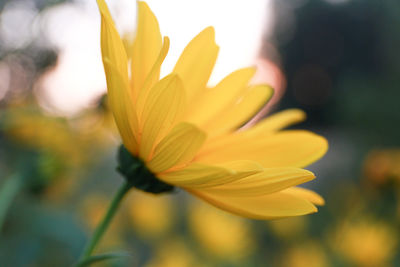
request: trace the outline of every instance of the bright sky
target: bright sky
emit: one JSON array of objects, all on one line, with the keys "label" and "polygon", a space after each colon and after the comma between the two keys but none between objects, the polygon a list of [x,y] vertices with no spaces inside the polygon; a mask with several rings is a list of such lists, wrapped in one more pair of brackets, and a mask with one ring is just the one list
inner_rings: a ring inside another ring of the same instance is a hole
[{"label": "bright sky", "polygon": [[[270,33],[272,16],[269,12],[271,0],[254,0],[250,1],[238,0],[205,0],[199,1],[177,0],[148,0],[147,2],[159,20],[162,34],[170,37],[171,43],[170,51],[163,66],[162,73],[167,74],[173,67],[180,53],[188,42],[199,32],[204,28],[211,25],[215,27],[216,33],[216,41],[220,48],[219,57],[210,83],[214,84],[226,75],[238,68],[254,65],[260,50],[261,38]],[[49,39],[60,51],[58,65],[52,72],[45,76],[41,84],[52,104],[63,113],[73,113],[88,105],[93,98],[105,91],[106,86],[100,54],[100,20],[95,0],[80,0],[76,4],[68,3],[56,6],[47,10],[40,18],[40,22],[44,25],[45,32]],[[133,31],[135,26],[136,6],[134,0],[113,0],[108,2],[118,28],[122,32]]]}]

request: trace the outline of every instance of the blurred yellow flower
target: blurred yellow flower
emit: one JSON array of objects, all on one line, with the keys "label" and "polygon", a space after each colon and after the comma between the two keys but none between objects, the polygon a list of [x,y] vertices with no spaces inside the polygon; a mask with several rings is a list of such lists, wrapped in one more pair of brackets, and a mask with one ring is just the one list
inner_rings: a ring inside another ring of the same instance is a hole
[{"label": "blurred yellow flower", "polygon": [[31,175],[32,187],[39,187],[43,195],[52,201],[62,201],[77,187],[77,183],[81,183],[80,174],[83,168],[90,166],[98,160],[109,147],[116,144],[111,137],[109,123],[111,115],[99,109],[91,109],[81,113],[77,116],[73,118],[69,118],[49,115],[42,111],[36,102],[32,101],[27,101],[19,104],[11,103],[0,115],[0,121],[3,133],[14,143],[18,144],[23,149],[27,148],[38,153],[36,166],[39,171],[40,175]]},{"label": "blurred yellow flower", "polygon": [[151,238],[163,236],[161,235],[167,232],[171,229],[174,218],[174,208],[171,197],[166,195],[159,195],[155,196],[144,192],[135,192],[137,193],[127,199],[128,212],[132,221],[132,223],[137,231],[142,237]]},{"label": "blurred yellow flower", "polygon": [[288,239],[292,239],[296,240],[301,236],[306,234],[307,226],[308,221],[306,217],[289,217],[291,218],[287,218],[281,219],[268,221],[268,224],[274,233],[280,238]]},{"label": "blurred yellow flower", "polygon": [[286,267],[326,267],[330,266],[325,253],[321,245],[316,242],[312,241],[308,241],[304,243],[297,244],[297,246],[289,249],[282,257],[282,264],[279,264],[279,266]]},{"label": "blurred yellow flower", "polygon": [[251,228],[247,221],[212,207],[203,203],[196,201],[190,207],[190,212],[189,216],[190,228],[196,238],[205,250],[217,257],[232,260],[236,260],[241,259],[249,255],[254,250],[254,240],[252,240]]},{"label": "blurred yellow flower", "polygon": [[144,266],[149,267],[198,267],[207,266],[201,264],[195,257],[185,243],[181,239],[175,238],[177,239],[172,239],[165,242],[161,243],[158,249],[154,258]]},{"label": "blurred yellow flower", "polygon": [[111,137],[107,135],[109,131],[109,115],[100,111],[95,109],[82,112],[79,117],[71,118],[53,116],[46,114],[34,103],[27,102],[23,106],[11,105],[1,114],[2,128],[10,139],[25,146],[48,153],[55,157],[69,167],[78,167],[91,162],[98,156],[98,152],[107,148],[111,145]]},{"label": "blurred yellow flower", "polygon": [[258,219],[268,219],[308,214],[318,211],[314,205],[323,203],[322,198],[314,192],[294,186],[315,179],[314,174],[301,168],[319,159],[327,151],[327,141],[322,137],[306,131],[296,130],[279,130],[304,119],[304,112],[297,110],[286,110],[260,122],[254,127],[241,131],[235,131],[253,116],[269,99],[273,92],[268,85],[249,86],[249,82],[255,72],[255,68],[244,68],[231,73],[213,88],[208,88],[207,83],[218,55],[218,48],[214,40],[214,29],[210,27],[206,28],[193,39],[184,50],[171,74],[160,80],[160,68],[169,48],[169,38],[162,39],[157,20],[145,2],[138,2],[138,25],[134,41],[127,52],[115,26],[104,0],[98,0],[101,17],[101,48],[107,82],[109,103],[124,145],[131,155],[141,160],[146,167],[157,179],[174,186],[178,186],[220,208],[246,217]]},{"label": "blurred yellow flower", "polygon": [[349,261],[357,266],[369,267],[386,266],[391,266],[387,265],[398,250],[396,250],[398,233],[388,225],[382,222],[359,218],[356,222],[345,222],[335,233],[331,241],[334,250],[345,257]]},{"label": "blurred yellow flower", "polygon": [[81,146],[72,144],[78,144],[85,145],[80,135],[72,130],[72,128],[68,126],[67,122],[61,118],[47,116],[37,110],[29,110],[29,108],[9,108],[5,114],[5,123],[4,130],[9,137],[17,142],[35,149],[37,149],[51,153],[54,156],[64,160],[69,159],[63,163],[72,166],[85,162],[87,156],[82,153]]},{"label": "blurred yellow flower", "polygon": [[379,185],[386,182],[390,179],[397,179],[400,183],[400,149],[388,149],[374,150],[369,153],[365,161],[364,166],[364,170],[365,174],[369,181]]}]

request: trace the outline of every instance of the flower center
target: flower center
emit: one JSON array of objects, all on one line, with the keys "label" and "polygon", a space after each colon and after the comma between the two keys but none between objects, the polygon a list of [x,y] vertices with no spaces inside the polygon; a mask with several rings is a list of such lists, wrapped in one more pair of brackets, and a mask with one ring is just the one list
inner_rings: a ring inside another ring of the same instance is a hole
[{"label": "flower center", "polygon": [[156,194],[173,191],[175,187],[164,182],[160,180],[148,169],[143,161],[140,158],[133,156],[122,144],[119,149],[118,157],[118,161],[119,165],[117,169],[127,180],[132,186],[143,191],[151,193]]}]

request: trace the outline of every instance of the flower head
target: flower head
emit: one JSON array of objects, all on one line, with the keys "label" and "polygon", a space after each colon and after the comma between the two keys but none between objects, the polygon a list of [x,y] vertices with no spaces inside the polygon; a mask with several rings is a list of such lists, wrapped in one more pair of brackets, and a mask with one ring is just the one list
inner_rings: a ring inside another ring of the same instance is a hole
[{"label": "flower head", "polygon": [[304,113],[299,110],[287,110],[265,119],[252,128],[241,131],[236,131],[240,126],[253,117],[272,95],[273,91],[268,85],[248,85],[255,72],[255,68],[244,68],[231,73],[213,88],[208,88],[207,83],[216,60],[219,49],[214,40],[214,29],[209,27],[200,32],[185,48],[170,75],[160,79],[160,68],[169,48],[169,37],[162,39],[157,20],[145,2],[138,2],[138,22],[136,36],[132,45],[124,47],[104,0],[98,0],[101,17],[101,48],[107,83],[110,107],[112,111],[124,145],[132,156],[138,158],[152,175],[168,185],[178,186],[220,208],[242,216],[259,219],[267,219],[308,214],[317,210],[314,204],[323,204],[322,198],[314,192],[293,186],[309,181],[315,177],[311,172],[301,168],[320,158],[327,151],[327,143],[324,138],[306,131],[292,130],[280,131],[280,129],[304,119]]}]

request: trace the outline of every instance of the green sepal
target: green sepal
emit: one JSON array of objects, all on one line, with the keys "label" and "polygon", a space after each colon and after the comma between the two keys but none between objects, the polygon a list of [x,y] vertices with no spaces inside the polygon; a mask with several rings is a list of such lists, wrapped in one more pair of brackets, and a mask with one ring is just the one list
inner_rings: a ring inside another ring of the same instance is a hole
[{"label": "green sepal", "polygon": [[167,192],[170,192],[174,190],[174,186],[168,184],[160,180],[152,173],[148,169],[143,161],[140,158],[133,156],[122,144],[119,149],[118,158],[119,165],[117,169],[127,180],[132,186],[143,191],[156,194]]}]

